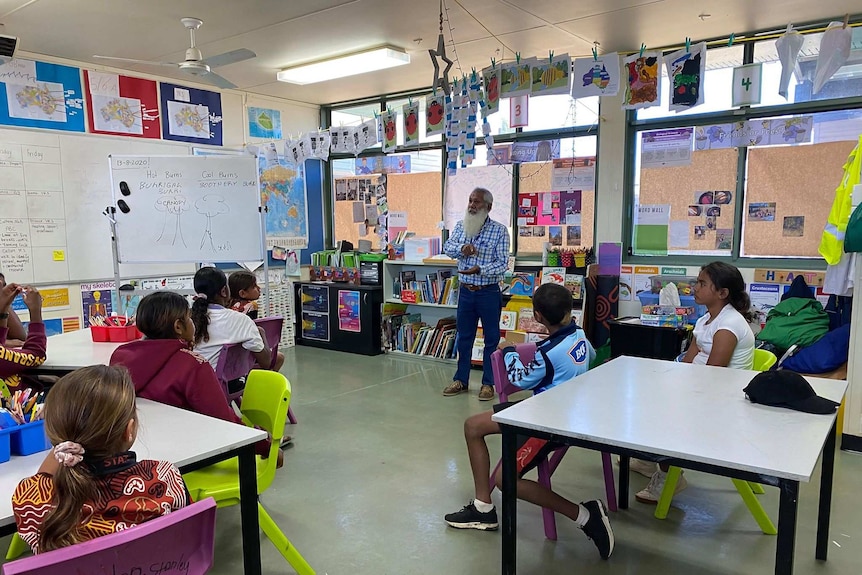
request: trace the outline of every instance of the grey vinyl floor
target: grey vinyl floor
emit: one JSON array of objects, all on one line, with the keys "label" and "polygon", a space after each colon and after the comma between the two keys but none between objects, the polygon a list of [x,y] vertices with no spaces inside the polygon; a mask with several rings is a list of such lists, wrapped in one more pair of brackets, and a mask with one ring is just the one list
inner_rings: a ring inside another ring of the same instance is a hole
[{"label": "grey vinyl floor", "polygon": [[[292,404],[300,424],[287,427],[294,440],[273,486],[260,497],[271,515],[318,574],[494,574],[500,572],[500,532],[459,531],[446,526],[441,517],[462,507],[472,497],[472,481],[461,428],[465,417],[491,407],[475,398],[481,373],[474,370],[471,393],[445,399],[440,391],[452,378],[450,365],[388,356],[368,357],[301,347],[287,350],[284,372],[294,386]],[[609,561],[602,561],[592,543],[566,517],[557,517],[558,541],[544,538],[540,508],[521,502],[518,509],[518,573],[534,575],[667,573],[682,574],[772,574],[776,537],[762,534],[728,479],[688,471],[689,488],[676,496],[667,520],[655,520],[652,507],[635,502],[632,494],[648,481],[633,473],[630,509],[610,514],[617,547]],[[862,574],[862,536],[858,486],[862,475],[862,456],[841,451],[837,454],[828,562],[814,560],[818,479],[801,487],[795,562],[797,574]],[[554,489],[576,501],[604,497],[600,455],[571,448],[553,478]],[[242,573],[239,509],[229,508],[218,511],[214,575]],[[261,548],[264,574],[294,573],[263,536]],[[777,522],[778,490],[768,487],[760,499],[773,520]],[[499,456],[499,437],[489,442],[493,460]]]}]

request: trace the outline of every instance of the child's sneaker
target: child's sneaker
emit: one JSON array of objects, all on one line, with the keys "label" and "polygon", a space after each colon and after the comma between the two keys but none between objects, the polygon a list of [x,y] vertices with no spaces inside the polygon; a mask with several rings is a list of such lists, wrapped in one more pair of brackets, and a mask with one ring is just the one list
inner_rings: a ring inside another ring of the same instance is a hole
[{"label": "child's sneaker", "polygon": [[588,522],[583,526],[583,531],[589,539],[591,539],[596,546],[602,559],[608,559],[612,553],[614,548],[614,535],[612,530],[604,503],[600,500],[592,500],[581,504],[591,513]]},{"label": "child's sneaker", "polygon": [[460,529],[495,530],[498,528],[498,522],[496,509],[483,513],[477,510],[472,500],[468,505],[464,506],[460,511],[445,515],[444,519],[448,525]]},{"label": "child's sneaker", "polygon": [[[635,494],[636,500],[643,503],[652,504],[657,504],[664,488],[667,477],[667,473],[659,470],[653,474],[647,487]],[[687,482],[682,472],[677,482],[674,494],[678,493],[687,487]]]}]

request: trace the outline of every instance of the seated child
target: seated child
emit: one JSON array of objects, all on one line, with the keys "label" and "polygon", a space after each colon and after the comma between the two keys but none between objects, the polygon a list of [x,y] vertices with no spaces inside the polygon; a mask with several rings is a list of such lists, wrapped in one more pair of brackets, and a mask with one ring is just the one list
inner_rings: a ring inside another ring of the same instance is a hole
[{"label": "seated child", "polygon": [[[37,289],[29,286],[23,287],[16,284],[5,284],[0,291],[0,381],[12,392],[23,385],[21,374],[28,369],[38,366],[45,362],[47,342],[44,323],[42,321],[42,297]],[[19,350],[5,347],[8,330],[8,322],[11,316],[13,299],[19,294],[23,294],[23,300],[30,313],[30,323],[26,338]]]},{"label": "seated child", "polygon": [[[110,365],[121,365],[127,368],[131,376],[137,396],[242,425],[242,421],[228,404],[224,391],[211,366],[203,357],[192,351],[195,331],[186,299],[178,294],[166,291],[149,294],[140,301],[136,315],[137,326],[146,338],[119,346],[112,355]],[[270,439],[265,439],[256,444],[257,453],[265,457],[269,454]]]},{"label": "seated child", "polygon": [[129,528],[183,507],[189,503],[189,496],[178,469],[169,461],[137,460],[135,453],[129,450],[135,441],[138,428],[134,387],[125,368],[98,365],[79,369],[61,378],[48,394],[44,409],[45,431],[54,446],[35,475],[21,480],[12,495],[12,507],[19,535],[29,544],[34,553],[55,550]]},{"label": "seated child", "polygon": [[[595,357],[595,352],[582,330],[571,320],[572,294],[561,285],[545,284],[538,288],[533,297],[534,318],[548,329],[549,337],[538,344],[534,360],[527,365],[523,365],[514,347],[505,347],[503,351],[510,381],[518,387],[539,393],[563,383],[587,371],[590,363]],[[534,481],[522,477],[533,468],[557,445],[543,439],[518,437],[517,469],[519,477],[517,485],[517,497],[567,516],[593,541],[603,559],[607,559],[614,550],[614,538],[604,503],[598,499],[579,504],[570,501]],[[489,485],[490,461],[485,436],[501,433],[500,428],[491,418],[494,413],[512,404],[499,404],[493,410],[474,415],[464,421],[465,436],[474,482],[475,498],[459,511],[445,516],[446,523],[453,527],[463,529],[496,530],[498,526],[496,510],[491,502],[491,489]],[[501,486],[501,473],[496,478],[497,487]]]},{"label": "seated child", "polygon": [[258,319],[258,300],[261,295],[261,290],[257,283],[257,278],[253,273],[246,271],[238,271],[231,274],[229,278],[229,287],[231,299],[231,309],[247,315],[252,319]]},{"label": "seated child", "polygon": [[[17,314],[13,309],[9,309],[8,330],[6,343],[6,347],[19,348],[23,345],[27,337],[27,331]],[[0,290],[6,286],[6,279],[4,274],[0,272]]]},{"label": "seated child", "polygon": [[[216,369],[222,347],[227,344],[240,344],[253,353],[259,366],[268,369],[271,364],[271,347],[265,340],[261,329],[247,316],[228,308],[230,300],[226,276],[223,271],[213,267],[203,267],[197,271],[194,277],[194,288],[197,293],[192,308],[191,316],[195,327],[195,350]],[[281,362],[277,361],[274,370],[278,371],[284,361],[281,355]]]},{"label": "seated child", "polygon": [[[694,297],[696,304],[707,306],[707,313],[698,319],[694,328],[692,341],[681,362],[752,370],[754,360],[755,338],[749,323],[752,318],[750,300],[741,274],[735,266],[717,260],[702,267],[694,288]],[[655,463],[633,459],[631,469],[652,478],[648,486],[636,494],[636,499],[643,503],[656,504],[664,487],[669,464],[661,464],[657,470]],[[674,493],[679,492],[687,487],[687,480],[681,474]]]}]

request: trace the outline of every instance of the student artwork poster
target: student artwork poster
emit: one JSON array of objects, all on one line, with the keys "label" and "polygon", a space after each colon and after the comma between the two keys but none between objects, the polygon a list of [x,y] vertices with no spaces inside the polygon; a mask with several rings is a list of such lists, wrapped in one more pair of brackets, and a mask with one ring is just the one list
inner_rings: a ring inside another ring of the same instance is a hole
[{"label": "student artwork poster", "polygon": [[73,67],[15,58],[0,66],[0,124],[24,127],[50,129],[77,132],[85,132],[83,105],[84,100],[81,83],[80,69]]},{"label": "student artwork poster", "polygon": [[444,94],[442,93],[433,93],[426,96],[426,105],[425,109],[426,121],[426,136],[431,136],[443,133],[445,124],[445,105]]},{"label": "student artwork poster", "polygon": [[356,291],[339,290],[338,295],[338,311],[339,331],[361,332],[360,309],[360,292]]},{"label": "student artwork poster", "polygon": [[501,84],[500,67],[495,64],[482,70],[482,76],[484,88],[485,107],[483,109],[483,113],[485,117],[497,112],[500,105]]},{"label": "student artwork poster", "polygon": [[84,83],[88,94],[87,103],[89,132],[157,139],[161,139],[161,126],[158,106],[159,100],[156,81],[115,74],[84,70]]},{"label": "student artwork poster", "polygon": [[381,114],[379,119],[383,134],[383,144],[382,149],[384,153],[394,150],[397,144],[397,132],[396,128],[397,114],[393,111],[388,111]]},{"label": "student artwork poster", "polygon": [[413,102],[412,101],[402,107],[402,112],[404,139],[405,145],[411,145],[419,142],[419,101]]},{"label": "student artwork poster", "polygon": [[501,85],[501,97],[511,98],[525,95],[529,95],[532,89],[531,81],[532,59],[528,59],[507,64],[502,66],[500,71]]},{"label": "student artwork poster", "polygon": [[219,146],[223,145],[222,130],[222,109],[221,94],[217,92],[186,87],[163,82],[160,85],[160,98],[162,114],[162,139],[194,143],[202,143]]},{"label": "student artwork poster", "polygon": [[624,58],[625,82],[625,92],[623,104],[623,109],[627,110],[649,108],[660,104],[660,93],[661,75],[660,70],[661,52],[645,52],[641,54],[635,54]]},{"label": "student artwork poster", "polygon": [[573,66],[573,77],[571,93],[573,98],[579,98],[595,96],[612,96],[618,93],[620,85],[620,63],[618,53],[611,53],[596,57],[575,59]]},{"label": "student artwork poster", "polygon": [[694,46],[674,52],[664,59],[670,86],[669,110],[674,111],[686,110],[704,103],[703,84],[704,80],[706,55],[706,43],[700,43]]},{"label": "student artwork poster", "polygon": [[570,88],[571,60],[567,54],[556,56],[552,54],[546,59],[535,59],[531,70],[532,78],[531,95],[536,96],[568,93]]}]

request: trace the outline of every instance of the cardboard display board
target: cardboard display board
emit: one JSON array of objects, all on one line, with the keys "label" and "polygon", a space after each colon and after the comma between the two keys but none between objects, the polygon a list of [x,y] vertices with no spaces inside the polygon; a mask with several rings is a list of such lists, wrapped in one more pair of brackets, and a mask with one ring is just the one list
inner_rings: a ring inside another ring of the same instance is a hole
[{"label": "cardboard display board", "polygon": [[[843,176],[843,165],[856,144],[850,140],[810,145],[767,147],[753,147],[749,149],[748,164],[748,182],[746,200],[743,254],[753,256],[792,256],[819,257],[818,249],[824,227],[835,196],[835,190]],[[750,221],[747,206],[752,203],[770,203],[775,203],[774,217],[772,221]],[[804,217],[804,222],[797,223],[799,217]]]}]

